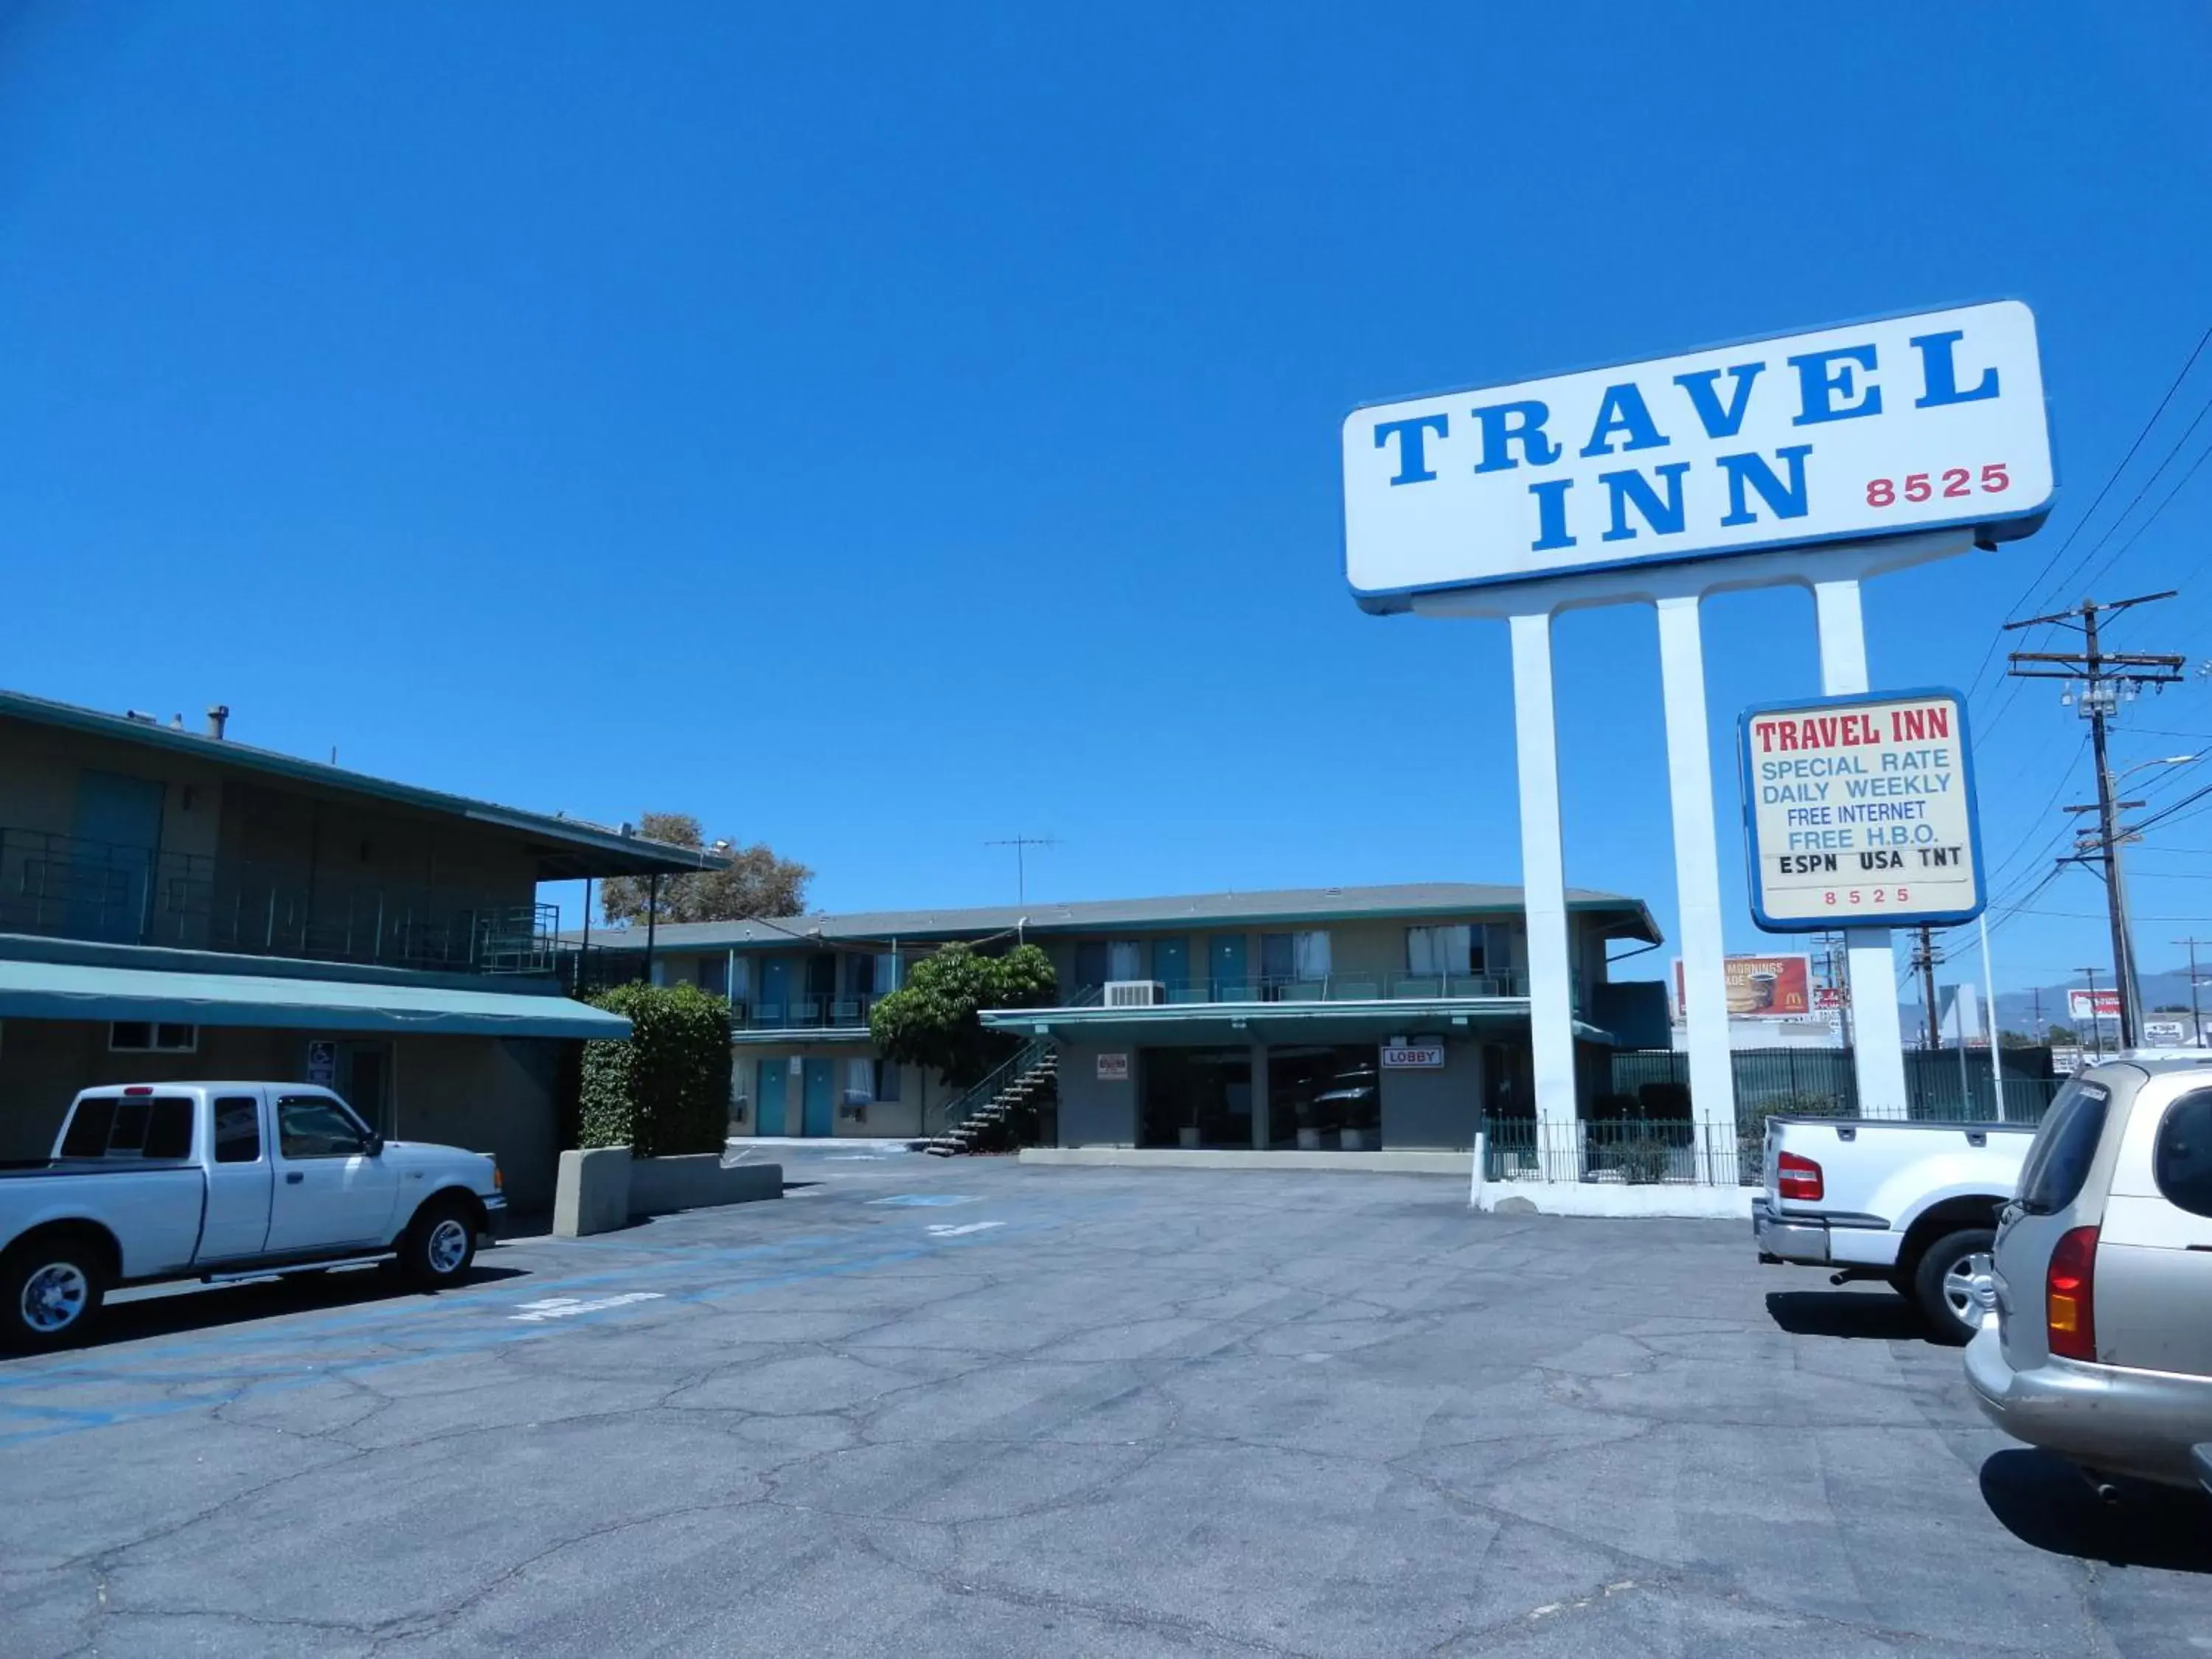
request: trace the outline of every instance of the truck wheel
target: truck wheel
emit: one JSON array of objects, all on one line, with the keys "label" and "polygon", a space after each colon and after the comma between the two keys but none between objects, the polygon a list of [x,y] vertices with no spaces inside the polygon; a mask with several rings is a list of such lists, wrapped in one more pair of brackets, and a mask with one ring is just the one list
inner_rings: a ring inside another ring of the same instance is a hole
[{"label": "truck wheel", "polygon": [[475,1217],[468,1206],[454,1200],[433,1200],[420,1211],[402,1241],[398,1256],[401,1270],[411,1282],[422,1288],[437,1289],[451,1287],[466,1279],[477,1246]]},{"label": "truck wheel", "polygon": [[78,1338],[94,1322],[104,1299],[104,1272],[97,1253],[76,1240],[62,1237],[50,1243],[33,1243],[21,1246],[0,1261],[0,1346],[34,1351],[59,1346]]},{"label": "truck wheel", "polygon": [[1988,1255],[1994,1245],[1994,1229],[1968,1227],[1937,1238],[1923,1254],[1912,1273],[1913,1296],[1939,1340],[1953,1343],[1967,1342],[1980,1328],[1982,1310],[1973,1297],[1973,1257]]}]

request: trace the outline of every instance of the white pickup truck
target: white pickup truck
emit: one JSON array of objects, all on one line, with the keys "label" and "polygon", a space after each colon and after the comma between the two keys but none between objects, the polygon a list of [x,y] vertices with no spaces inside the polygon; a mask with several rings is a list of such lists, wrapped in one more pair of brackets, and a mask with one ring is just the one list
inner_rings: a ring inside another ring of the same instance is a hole
[{"label": "white pickup truck", "polygon": [[1964,1342],[1981,1323],[1976,1279],[1984,1273],[2000,1209],[2011,1199],[2034,1133],[2033,1126],[1779,1116],[1767,1119],[1762,1193],[1753,1199],[1754,1234],[1760,1261],[1832,1268],[1832,1282],[1879,1278],[1917,1304],[1938,1334]]},{"label": "white pickup truck", "polygon": [[432,1288],[455,1284],[467,1274],[479,1239],[506,1206],[492,1158],[439,1145],[384,1140],[330,1091],[295,1083],[141,1084],[88,1090],[76,1098],[46,1166],[0,1171],[0,1346],[53,1347],[82,1334],[111,1287],[167,1279],[226,1280],[393,1258],[415,1282]]}]

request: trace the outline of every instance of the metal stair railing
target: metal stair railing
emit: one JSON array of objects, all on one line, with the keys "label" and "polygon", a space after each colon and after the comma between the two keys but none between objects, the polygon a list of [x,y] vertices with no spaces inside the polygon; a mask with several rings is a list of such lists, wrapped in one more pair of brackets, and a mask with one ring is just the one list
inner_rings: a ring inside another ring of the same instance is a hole
[{"label": "metal stair railing", "polygon": [[986,1108],[1002,1092],[1051,1056],[1054,1048],[1049,1037],[1032,1037],[999,1066],[944,1106],[934,1131],[929,1131],[926,1138],[939,1139]]}]

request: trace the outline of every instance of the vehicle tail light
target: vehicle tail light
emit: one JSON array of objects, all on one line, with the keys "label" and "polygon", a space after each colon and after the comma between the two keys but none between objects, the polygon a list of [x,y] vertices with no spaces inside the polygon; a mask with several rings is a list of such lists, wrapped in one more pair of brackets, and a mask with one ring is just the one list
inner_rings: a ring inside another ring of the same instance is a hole
[{"label": "vehicle tail light", "polygon": [[503,1172],[495,1160],[493,1172],[493,1181],[495,1191],[503,1190]]},{"label": "vehicle tail light", "polygon": [[2059,1239],[2050,1259],[2046,1276],[2047,1347],[2053,1356],[2093,1362],[2096,1358],[2094,1309],[2094,1270],[2100,1231],[2094,1225],[2073,1228]]},{"label": "vehicle tail light", "polygon": [[151,1085],[137,1085],[125,1088],[123,1092],[125,1096],[131,1097],[150,1096],[155,1092]]},{"label": "vehicle tail light", "polygon": [[1778,1156],[1778,1189],[1780,1197],[1786,1200],[1820,1200],[1826,1195],[1822,1168],[1818,1163],[1797,1154],[1784,1152]]}]

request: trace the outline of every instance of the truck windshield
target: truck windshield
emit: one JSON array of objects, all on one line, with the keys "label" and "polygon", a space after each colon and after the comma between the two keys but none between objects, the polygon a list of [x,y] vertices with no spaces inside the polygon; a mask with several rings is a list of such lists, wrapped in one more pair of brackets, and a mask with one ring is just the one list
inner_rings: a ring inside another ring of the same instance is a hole
[{"label": "truck windshield", "polygon": [[2101,1084],[2076,1078],[2061,1091],[2039,1129],[2020,1178],[2019,1200],[2028,1214],[2049,1215],[2070,1205],[2081,1192],[2105,1125],[2112,1091]]}]

